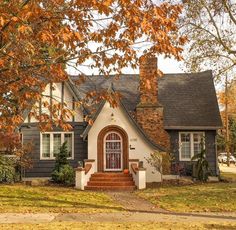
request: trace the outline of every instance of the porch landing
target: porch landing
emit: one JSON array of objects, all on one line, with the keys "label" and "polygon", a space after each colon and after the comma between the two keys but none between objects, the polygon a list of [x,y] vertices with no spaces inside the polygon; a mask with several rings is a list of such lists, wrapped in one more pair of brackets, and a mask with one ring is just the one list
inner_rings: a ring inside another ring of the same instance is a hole
[{"label": "porch landing", "polygon": [[134,184],[133,176],[130,174],[126,174],[122,172],[98,172],[100,173],[96,173],[92,174],[88,182],[87,186],[85,186],[85,190],[104,191],[132,191],[136,189],[135,182]]}]

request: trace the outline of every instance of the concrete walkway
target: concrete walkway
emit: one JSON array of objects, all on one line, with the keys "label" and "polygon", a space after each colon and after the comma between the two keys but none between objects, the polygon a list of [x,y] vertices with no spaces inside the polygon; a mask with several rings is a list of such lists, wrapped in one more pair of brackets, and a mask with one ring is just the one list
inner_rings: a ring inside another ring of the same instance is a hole
[{"label": "concrete walkway", "polygon": [[136,195],[132,192],[105,192],[106,194],[112,198],[115,202],[116,203],[121,205],[126,211],[133,212],[154,212],[169,213],[166,210],[159,208],[150,202]]},{"label": "concrete walkway", "polygon": [[203,223],[212,222],[224,222],[236,223],[236,213],[227,214],[225,213],[178,213],[144,212],[119,212],[117,213],[99,213],[93,214],[71,213],[65,213],[61,214],[57,213],[53,213],[21,214],[12,213],[0,214],[0,224],[5,223],[43,223],[67,221],[72,222],[102,222],[100,223],[109,222],[117,223],[132,222],[199,222]]}]

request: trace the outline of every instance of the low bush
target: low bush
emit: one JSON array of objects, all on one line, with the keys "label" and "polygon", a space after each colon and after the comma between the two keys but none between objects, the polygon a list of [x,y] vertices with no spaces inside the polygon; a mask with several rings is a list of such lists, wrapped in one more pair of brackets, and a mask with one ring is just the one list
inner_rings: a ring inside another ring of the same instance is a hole
[{"label": "low bush", "polygon": [[62,165],[64,166],[60,167],[59,171],[55,170],[53,171],[52,176],[53,181],[58,182],[56,183],[61,183],[66,185],[70,185],[74,184],[75,179],[75,175],[74,170],[70,165]]},{"label": "low bush", "polygon": [[8,157],[4,156],[0,156],[0,182],[12,183],[19,180],[19,175],[16,171],[16,160],[13,158]]},{"label": "low bush", "polygon": [[23,173],[26,169],[29,169],[33,167],[31,156],[32,149],[32,145],[31,143],[27,143],[24,145],[22,144],[21,137],[19,133],[6,133],[0,132],[0,182],[10,182],[19,181],[22,179]]}]

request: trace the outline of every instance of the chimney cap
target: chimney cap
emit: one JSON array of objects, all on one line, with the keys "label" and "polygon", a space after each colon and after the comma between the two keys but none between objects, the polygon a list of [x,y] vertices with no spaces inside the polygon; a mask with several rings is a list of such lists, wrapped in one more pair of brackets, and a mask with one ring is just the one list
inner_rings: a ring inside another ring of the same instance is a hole
[{"label": "chimney cap", "polygon": [[157,66],[157,57],[155,55],[151,54],[144,54],[146,55],[142,55],[139,59],[140,64],[143,65],[143,64],[145,65],[149,64],[153,64]]}]

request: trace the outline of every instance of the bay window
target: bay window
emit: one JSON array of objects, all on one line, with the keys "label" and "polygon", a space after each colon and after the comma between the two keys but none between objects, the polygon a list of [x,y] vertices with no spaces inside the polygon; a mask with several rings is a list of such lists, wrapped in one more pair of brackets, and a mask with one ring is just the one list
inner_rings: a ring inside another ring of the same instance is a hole
[{"label": "bay window", "polygon": [[74,147],[74,133],[72,132],[47,132],[45,133],[41,133],[41,141],[40,150],[41,154],[40,155],[40,159],[55,159],[56,155],[59,153],[61,145],[66,141],[68,153],[68,158],[73,159]]},{"label": "bay window", "polygon": [[201,149],[201,143],[204,143],[204,132],[180,132],[179,135],[179,157],[180,161],[190,161],[192,157],[196,154],[200,153]]}]

